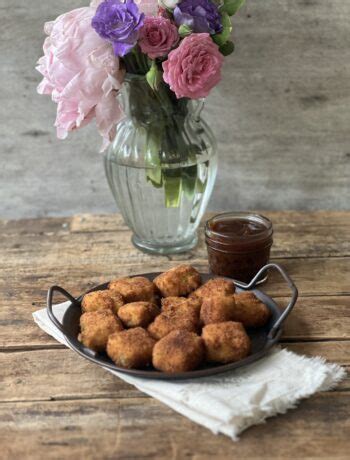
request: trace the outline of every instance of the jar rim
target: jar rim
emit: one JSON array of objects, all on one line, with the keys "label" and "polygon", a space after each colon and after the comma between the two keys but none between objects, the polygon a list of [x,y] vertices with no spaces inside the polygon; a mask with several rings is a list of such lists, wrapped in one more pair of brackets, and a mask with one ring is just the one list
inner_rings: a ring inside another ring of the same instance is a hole
[{"label": "jar rim", "polygon": [[[266,216],[254,213],[246,212],[225,212],[214,215],[212,218],[208,219],[205,225],[205,236],[212,239],[218,238],[223,242],[235,241],[243,243],[248,243],[258,240],[270,238],[273,233],[273,226],[271,220],[266,217]],[[231,219],[231,218],[253,222],[263,224],[262,230],[254,233],[255,234],[241,236],[232,234],[225,234],[219,231],[216,231],[211,228],[215,222]]]}]

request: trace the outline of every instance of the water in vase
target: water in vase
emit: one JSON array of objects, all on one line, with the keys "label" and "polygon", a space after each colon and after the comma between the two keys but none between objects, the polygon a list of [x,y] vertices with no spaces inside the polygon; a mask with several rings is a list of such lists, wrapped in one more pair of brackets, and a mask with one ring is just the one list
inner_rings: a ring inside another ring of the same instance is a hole
[{"label": "water in vase", "polygon": [[195,237],[195,233],[208,202],[216,175],[216,158],[204,158],[202,162],[183,166],[175,165],[164,165],[156,169],[120,165],[113,161],[109,162],[108,173],[109,183],[122,214],[128,226],[133,229],[135,243],[147,249],[147,247],[164,247],[164,251],[160,250],[156,252],[176,252],[177,245],[183,246],[185,242],[192,243]]}]

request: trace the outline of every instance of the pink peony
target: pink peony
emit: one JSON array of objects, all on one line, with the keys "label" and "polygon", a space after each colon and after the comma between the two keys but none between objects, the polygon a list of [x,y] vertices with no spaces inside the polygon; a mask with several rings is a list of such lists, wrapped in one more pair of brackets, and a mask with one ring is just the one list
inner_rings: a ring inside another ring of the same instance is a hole
[{"label": "pink peony", "polygon": [[45,31],[48,36],[44,43],[44,56],[39,59],[37,69],[44,77],[38,88],[39,94],[49,94],[58,105],[57,110],[57,116],[55,124],[58,138],[63,139],[67,137],[68,133],[89,123],[92,119],[96,118],[97,127],[104,140],[103,149],[115,137],[115,126],[121,117],[122,112],[116,99],[116,95],[123,81],[124,72],[119,68],[119,60],[114,55],[112,45],[101,39],[91,26],[91,20],[95,13],[95,9],[91,7],[85,7],[68,12],[60,16],[54,21],[45,24]]},{"label": "pink peony", "polygon": [[196,99],[206,97],[214,86],[217,85],[221,78],[221,69],[224,59],[219,50],[217,45],[213,42],[208,33],[198,33],[187,36],[178,47],[169,53],[168,58],[163,64],[164,73],[163,78],[167,82],[178,98],[185,97]]},{"label": "pink peony", "polygon": [[145,14],[147,16],[153,16],[157,15],[158,11],[158,0],[135,0],[135,2],[138,6],[139,10]]},{"label": "pink peony", "polygon": [[140,30],[139,39],[139,43],[142,52],[148,55],[152,59],[163,56],[169,52],[174,45],[178,42],[179,38],[178,32],[176,26],[168,19],[158,16],[160,17],[146,17],[143,26]]}]

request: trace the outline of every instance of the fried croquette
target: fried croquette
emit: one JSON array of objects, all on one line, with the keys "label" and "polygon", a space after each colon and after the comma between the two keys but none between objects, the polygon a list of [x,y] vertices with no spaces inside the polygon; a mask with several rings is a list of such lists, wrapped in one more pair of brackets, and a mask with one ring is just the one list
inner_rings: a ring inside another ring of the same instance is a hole
[{"label": "fried croquette", "polygon": [[174,330],[186,330],[192,332],[197,332],[199,323],[198,313],[194,309],[190,308],[186,305],[179,305],[177,306],[169,306],[157,316],[153,322],[148,326],[148,330],[152,337],[159,340]]},{"label": "fried croquette", "polygon": [[119,308],[118,315],[125,327],[129,328],[136,327],[147,327],[154,319],[160,312],[159,308],[154,304],[150,302],[140,301],[126,304]]},{"label": "fried croquette", "polygon": [[147,331],[140,327],[130,329],[115,333],[109,336],[107,346],[107,355],[114,361],[116,365],[126,368],[135,369],[145,368],[152,363],[152,354],[153,348],[156,342],[149,334]]},{"label": "fried croquette", "polygon": [[108,355],[118,366],[131,369],[142,369],[153,364],[154,368],[167,373],[186,372],[196,369],[204,363],[231,363],[245,358],[251,351],[251,342],[245,328],[257,328],[265,325],[271,316],[270,309],[251,292],[236,293],[234,282],[224,278],[214,278],[201,285],[201,276],[197,270],[189,265],[183,264],[159,275],[152,281],[142,276],[128,277],[112,280],[109,284],[109,289],[91,292],[84,296],[81,303],[80,332],[78,339],[87,347],[97,352],[106,351]]},{"label": "fried croquette", "polygon": [[144,277],[135,276],[137,277],[123,278],[114,280],[109,283],[109,289],[117,292],[122,295],[125,302],[126,303],[141,301],[148,301],[152,302],[155,298],[155,287],[153,282]]},{"label": "fried croquette", "polygon": [[218,295],[206,298],[203,300],[200,312],[200,317],[201,323],[205,325],[213,323],[218,323],[222,322],[231,321],[234,319],[235,300],[233,295],[228,296],[222,295]]},{"label": "fried croquette", "polygon": [[98,352],[105,350],[108,338],[113,332],[121,331],[123,327],[120,321],[112,312],[113,311],[106,309],[108,310],[100,310],[83,313],[80,318],[80,324],[81,332],[78,339],[87,347]]},{"label": "fried croquette", "polygon": [[239,361],[244,358],[250,353],[251,345],[250,339],[247,334],[242,324],[237,322],[229,321],[230,322],[225,322],[206,325],[202,331],[202,337],[204,341],[206,352],[206,357],[208,362],[227,363]]},{"label": "fried croquette", "polygon": [[190,298],[197,297],[203,299],[213,296],[222,295],[233,295],[235,291],[235,284],[231,281],[220,278],[217,279],[211,279],[192,293],[191,292]]},{"label": "fried croquette", "polygon": [[202,339],[194,333],[183,330],[174,330],[157,342],[153,350],[153,357],[152,361],[155,368],[161,371],[169,373],[184,372],[190,371],[198,368],[203,361],[205,354],[204,344]]},{"label": "fried croquette", "polygon": [[198,271],[192,266],[184,264],[173,268],[161,274],[154,279],[154,283],[163,297],[176,296],[174,297],[186,296],[199,287],[201,283],[201,277]]},{"label": "fried croquette", "polygon": [[245,327],[251,327],[255,328],[264,326],[267,323],[271,316],[271,310],[251,292],[242,292],[234,295],[236,304],[234,310],[234,315],[232,319],[235,321],[241,322]]},{"label": "fried croquette", "polygon": [[84,296],[81,303],[82,311],[87,312],[108,309],[112,311],[117,314],[118,310],[124,303],[122,296],[118,292],[110,290],[101,290],[88,293]]},{"label": "fried croquette", "polygon": [[194,309],[197,313],[199,315],[201,307],[202,302],[200,298],[196,298],[176,297],[170,296],[172,297],[166,297],[161,299],[162,311],[166,311],[169,307],[176,307],[181,305],[190,308]]}]

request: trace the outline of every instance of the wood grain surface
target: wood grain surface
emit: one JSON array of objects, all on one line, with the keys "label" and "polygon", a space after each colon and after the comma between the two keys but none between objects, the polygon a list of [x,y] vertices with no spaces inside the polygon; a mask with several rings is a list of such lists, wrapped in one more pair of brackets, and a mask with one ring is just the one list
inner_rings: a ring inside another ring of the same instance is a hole
[{"label": "wood grain surface", "polygon": [[[67,218],[49,218],[0,222],[0,431],[1,459],[112,459],[163,458],[205,460],[215,458],[280,459],[347,459],[350,448],[350,381],[347,377],[335,390],[315,395],[284,415],[269,419],[265,425],[253,427],[243,433],[238,444],[223,436],[216,436],[73,353],[42,332],[32,320],[31,312],[44,307],[47,288],[52,284],[61,284],[76,295],[95,284],[116,276],[165,269],[186,260],[203,270],[207,270],[206,253],[202,237],[197,248],[184,256],[156,257],[140,253],[130,244],[130,233],[119,215],[81,215]],[[281,346],[309,356],[321,355],[350,369],[350,212],[270,212],[266,214],[274,221],[275,237],[272,259],[285,266],[300,290],[300,298],[285,327]],[[288,302],[288,291],[279,278],[272,274],[263,290],[275,296],[281,308]]]}]

